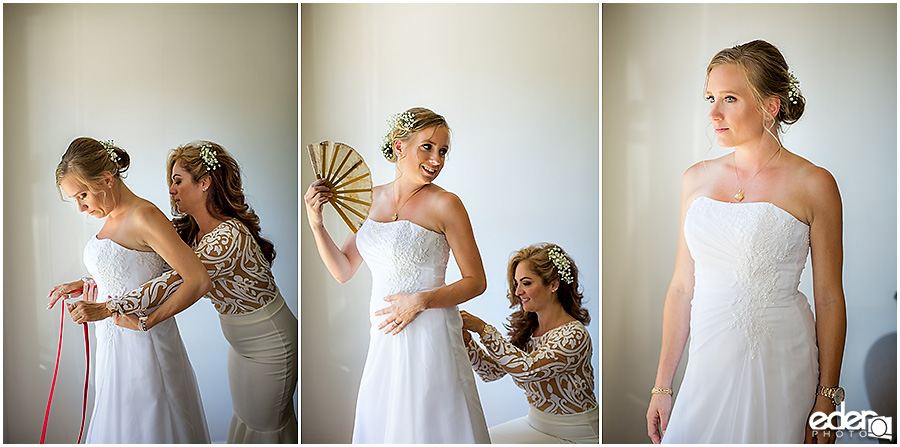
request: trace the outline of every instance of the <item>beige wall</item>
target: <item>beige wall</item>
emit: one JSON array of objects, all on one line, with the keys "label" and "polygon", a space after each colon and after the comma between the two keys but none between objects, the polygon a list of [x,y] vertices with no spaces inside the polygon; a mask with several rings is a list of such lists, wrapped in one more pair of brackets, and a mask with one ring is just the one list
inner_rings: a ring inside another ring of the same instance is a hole
[{"label": "beige wall", "polygon": [[[465,4],[345,5],[301,4],[301,143],[306,144],[328,139],[342,141],[358,149],[371,169],[376,185],[392,181],[395,168],[377,152],[390,115],[413,106],[426,106],[446,116],[452,129],[452,148],[446,166],[436,183],[459,196],[467,208],[487,274],[488,291],[461,306],[499,328],[509,313],[504,274],[510,253],[524,246],[543,241],[557,242],[573,256],[580,270],[583,289],[593,320],[588,327],[594,341],[594,369],[599,367],[599,184],[598,177],[599,151],[599,5],[481,5]],[[301,246],[303,313],[301,317],[302,443],[350,442],[356,396],[368,342],[367,311],[372,277],[364,265],[349,283],[336,284],[319,258],[304,215],[301,224]],[[489,426],[525,415],[528,406],[521,390],[508,378],[478,386]],[[340,244],[348,233],[335,212],[326,210],[326,226]],[[301,187],[304,191],[314,177],[305,156],[301,161]],[[448,282],[460,278],[455,264],[448,268]]]},{"label": "beige wall", "polygon": [[[644,5],[608,4],[602,8],[603,197],[603,442],[648,443],[645,415],[659,356],[663,302],[674,265],[678,226],[681,173],[694,162],[728,153],[706,137],[708,105],[701,99],[706,64],[719,49],[762,37],[780,48],[798,78],[808,101],[805,116],[787,133],[783,143],[789,149],[832,172],[841,190],[844,207],[844,282],[848,315],[848,332],[841,382],[847,392],[847,411],[870,410],[863,378],[863,361],[875,339],[896,329],[897,174],[896,5]],[[812,300],[809,266],[801,279],[801,290]]]},{"label": "beige wall", "polygon": [[[273,269],[278,285],[293,311],[297,313],[297,34],[297,5],[7,4],[3,6],[3,79],[4,83],[3,182],[3,324],[3,443],[38,443],[55,359],[59,312],[46,310],[46,294],[53,285],[79,278],[86,273],[81,260],[83,245],[100,229],[101,221],[76,213],[74,203],[61,201],[54,185],[54,169],[71,140],[81,135],[113,140],[128,151],[133,160],[126,181],[131,190],[170,213],[164,166],[167,149],[195,139],[209,139],[224,145],[242,164],[247,198],[260,216],[264,235],[274,241],[278,254]],[[212,441],[224,442],[231,413],[225,357],[227,347],[214,309],[205,299],[176,318],[199,381]],[[68,321],[64,334],[64,349],[47,438],[49,443],[73,443],[77,439],[84,368],[82,328]]]}]

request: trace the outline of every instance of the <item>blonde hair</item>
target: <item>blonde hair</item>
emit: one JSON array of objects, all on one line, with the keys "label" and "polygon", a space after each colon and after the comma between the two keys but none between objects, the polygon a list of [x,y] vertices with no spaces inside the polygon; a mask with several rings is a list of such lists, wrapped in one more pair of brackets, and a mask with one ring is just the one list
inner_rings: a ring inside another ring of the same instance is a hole
[{"label": "blonde hair", "polygon": [[795,82],[792,90],[791,74],[787,63],[781,52],[774,45],[762,40],[755,40],[750,42],[721,50],[711,60],[706,71],[706,82],[703,87],[705,91],[708,83],[710,72],[715,68],[722,65],[731,64],[737,65],[745,75],[750,89],[763,117],[770,115],[765,110],[764,104],[765,100],[772,96],[779,98],[780,102],[779,110],[774,118],[777,130],[783,132],[782,124],[791,125],[798,121],[804,112],[806,101]]},{"label": "blonde hair", "polygon": [[72,141],[67,150],[63,155],[56,169],[56,185],[58,189],[63,178],[69,177],[86,186],[91,192],[100,193],[105,197],[106,191],[95,187],[104,180],[104,173],[109,172],[114,178],[123,178],[130,164],[130,157],[125,150],[115,146],[108,150],[97,140],[87,137],[79,137]]},{"label": "blonde hair", "polygon": [[444,117],[426,108],[418,107],[414,107],[397,116],[408,114],[411,118],[407,124],[409,125],[404,127],[404,120],[399,118],[392,121],[392,125],[384,139],[385,146],[382,149],[383,154],[388,161],[395,163],[398,159],[396,154],[393,149],[393,142],[398,140],[405,143],[411,141],[418,132],[424,129],[434,126],[441,126],[447,128],[448,133],[450,129]]}]

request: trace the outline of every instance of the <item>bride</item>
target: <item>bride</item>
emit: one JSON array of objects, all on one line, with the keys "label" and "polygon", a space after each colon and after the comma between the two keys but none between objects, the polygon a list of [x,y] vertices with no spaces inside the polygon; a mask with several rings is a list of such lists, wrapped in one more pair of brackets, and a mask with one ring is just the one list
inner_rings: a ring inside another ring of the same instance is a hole
[{"label": "bride", "polygon": [[[386,158],[398,166],[394,182],[373,188],[373,200],[369,215],[356,234],[351,233],[339,249],[322,224],[322,207],[331,195],[320,179],[312,183],[305,196],[308,219],[321,257],[332,275],[341,283],[351,278],[364,259],[372,271],[373,288],[369,306],[371,326],[369,348],[359,390],[353,436],[353,443],[489,443],[488,433],[462,336],[462,321],[456,306],[482,293],[486,286],[484,270],[465,207],[458,197],[432,183],[442,169],[449,146],[449,129],[443,117],[428,109],[414,108],[399,115],[393,122],[382,149]],[[450,250],[454,253],[462,278],[448,286],[443,283]]]},{"label": "bride", "polygon": [[[85,299],[124,294],[163,272],[166,263],[183,275],[185,284],[175,293],[196,299],[210,290],[211,282],[203,266],[189,247],[182,242],[165,216],[151,203],[137,196],[123,183],[121,174],[128,169],[130,158],[125,151],[109,143],[84,137],[73,140],[56,169],[57,186],[69,197],[75,200],[79,211],[106,221],[99,233],[89,241],[84,251],[84,262],[93,278],[58,285],[50,291],[48,308],[52,308],[58,300],[84,294]],[[169,319],[144,332],[132,331],[115,326],[112,319],[105,319],[95,325],[96,345],[95,401],[86,438],[86,443],[209,443],[210,439],[196,379],[174,319]],[[103,306],[93,312],[112,313]]]}]

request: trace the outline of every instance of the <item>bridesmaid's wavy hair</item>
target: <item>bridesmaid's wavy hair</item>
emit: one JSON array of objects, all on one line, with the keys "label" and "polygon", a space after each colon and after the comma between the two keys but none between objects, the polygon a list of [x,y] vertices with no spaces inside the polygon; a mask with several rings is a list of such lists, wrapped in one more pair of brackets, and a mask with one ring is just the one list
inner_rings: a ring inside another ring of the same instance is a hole
[{"label": "bridesmaid's wavy hair", "polygon": [[[578,270],[572,258],[560,247],[554,244],[544,243],[526,247],[515,253],[509,261],[507,278],[509,286],[507,297],[510,302],[510,308],[516,309],[508,319],[507,327],[511,343],[523,350],[538,325],[537,313],[523,311],[521,303],[515,294],[517,283],[515,279],[515,272],[518,265],[524,262],[539,276],[545,286],[559,279],[559,286],[556,293],[557,298],[565,311],[574,318],[586,325],[591,321],[587,309],[582,307],[582,295],[579,291]],[[557,247],[568,258],[572,272],[572,284],[563,281],[547,251],[553,247]]]},{"label": "bridesmaid's wavy hair", "polygon": [[104,173],[109,172],[114,178],[122,179],[130,164],[130,157],[125,150],[114,146],[111,151],[116,157],[111,157],[110,152],[97,140],[87,137],[79,137],[72,141],[67,150],[63,155],[56,169],[56,183],[58,190],[62,180],[69,176],[87,187],[91,192],[101,194],[105,202],[106,190],[96,188],[96,186],[104,180]]},{"label": "bridesmaid's wavy hair", "polygon": [[[172,170],[176,162],[180,162],[181,167],[191,175],[191,182],[196,183],[209,174],[212,180],[208,192],[206,207],[211,214],[240,220],[249,230],[260,247],[265,258],[271,265],[276,255],[273,243],[260,235],[261,228],[259,222],[259,218],[247,202],[243,192],[240,167],[235,159],[218,144],[208,141],[195,141],[180,146],[170,151],[167,160],[167,183],[170,189],[173,183]],[[173,221],[177,233],[190,246],[195,241],[200,228],[192,216],[179,212],[173,197],[169,198],[174,217]],[[219,165],[209,170],[201,155],[201,150],[205,146],[212,148]]]}]

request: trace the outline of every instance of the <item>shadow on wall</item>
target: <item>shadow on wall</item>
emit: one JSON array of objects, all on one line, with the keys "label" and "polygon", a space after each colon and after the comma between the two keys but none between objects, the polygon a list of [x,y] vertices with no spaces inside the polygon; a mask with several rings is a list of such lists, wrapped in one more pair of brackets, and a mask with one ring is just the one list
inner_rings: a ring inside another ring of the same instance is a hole
[{"label": "shadow on wall", "polygon": [[[864,373],[866,389],[872,411],[876,412],[879,416],[891,418],[892,425],[890,433],[894,436],[893,440],[879,439],[879,443],[897,443],[897,403],[896,399],[897,393],[897,331],[887,334],[876,340],[869,350],[865,360]],[[897,298],[896,291],[894,297],[895,303]]]}]

